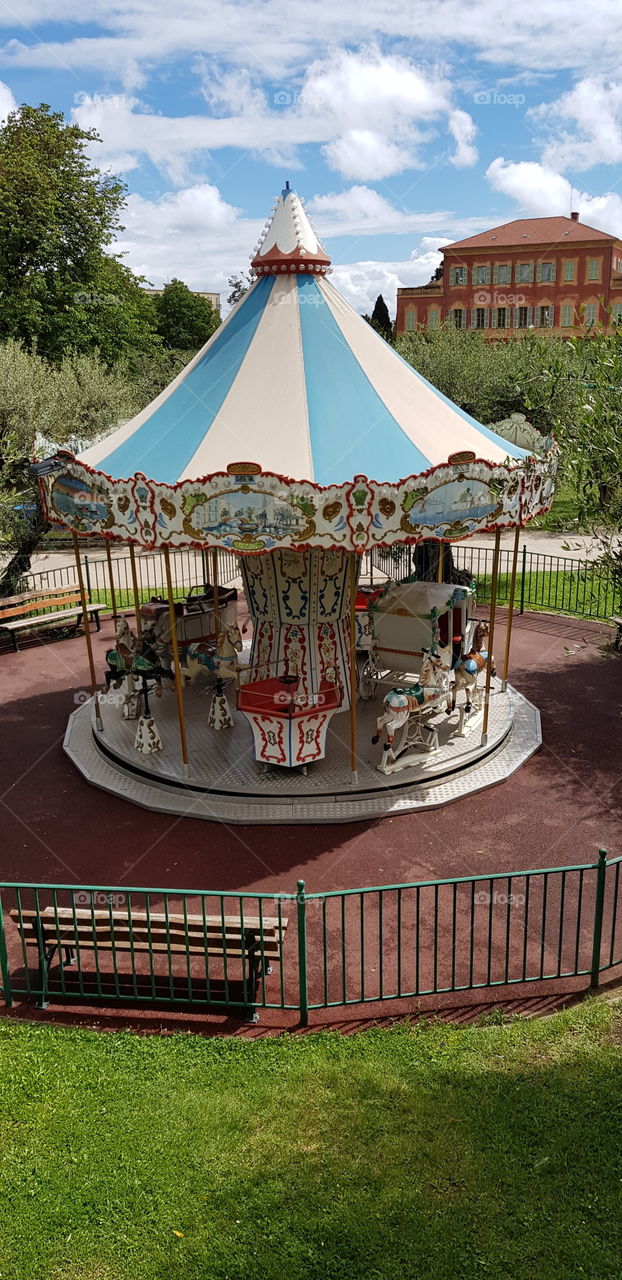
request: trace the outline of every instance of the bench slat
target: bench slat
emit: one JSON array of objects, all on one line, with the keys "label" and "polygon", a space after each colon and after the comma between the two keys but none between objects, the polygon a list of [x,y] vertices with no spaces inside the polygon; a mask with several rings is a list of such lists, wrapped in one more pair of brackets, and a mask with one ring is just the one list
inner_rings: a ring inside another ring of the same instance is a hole
[{"label": "bench slat", "polygon": [[[94,912],[94,922],[88,909],[78,908],[75,913],[69,908],[46,907],[41,913],[29,908],[21,910],[12,909],[9,914],[26,943],[37,945],[37,920],[41,919],[48,943],[79,950],[139,951],[226,957],[232,959],[245,957],[248,952],[241,935],[241,924],[238,918],[225,917],[225,933],[219,917],[206,917],[204,927],[203,916],[187,916],[188,930],[183,915],[169,915],[168,929],[164,913],[152,913],[148,921],[146,912],[132,912],[132,925],[127,914],[112,912],[113,928],[107,911]],[[281,955],[281,941],[278,921],[271,917],[264,920],[262,937],[259,917],[248,917],[243,928],[255,933],[255,954],[280,963]],[[287,928],[287,918],[282,918],[280,931],[282,936]]]},{"label": "bench slat", "polygon": [[[83,612],[80,604],[73,608],[49,614],[44,614],[31,618],[20,618],[14,621],[4,622],[0,613],[0,627],[7,631],[23,629],[58,620],[68,617],[74,617]],[[107,607],[99,604],[87,604],[86,609],[89,614],[102,611]]]},{"label": "bench slat", "polygon": [[0,613],[10,606],[16,604],[26,601],[39,600],[44,604],[46,599],[50,597],[57,597],[63,593],[72,593],[79,592],[79,583],[68,583],[61,587],[55,587],[34,591],[28,591],[18,594],[6,597],[2,597],[2,604],[0,607]]},{"label": "bench slat", "polygon": [[[88,922],[100,919],[109,923],[111,918],[116,923],[129,921],[129,913],[115,911],[111,913],[104,909],[95,909],[92,913],[90,908],[76,907],[75,911],[71,908],[47,906],[41,911],[31,908],[21,908],[21,918],[25,920],[39,917],[45,921],[55,918],[73,920],[74,916],[79,920],[83,919]],[[166,914],[159,912],[146,912],[132,909],[131,916],[133,923],[146,921],[166,923]],[[203,916],[194,914],[183,915],[169,912],[168,919],[171,923],[185,923],[199,925],[203,931]],[[205,915],[205,924],[222,932],[223,920],[220,916]],[[240,928],[240,917],[224,916],[225,929]],[[278,929],[279,922],[278,918],[265,916],[263,920],[264,932],[269,928]],[[259,917],[244,916],[244,927],[259,929],[260,925]],[[16,922],[20,917],[20,911],[14,907],[9,914]],[[281,923],[283,930],[287,926],[288,918],[283,916]]]}]

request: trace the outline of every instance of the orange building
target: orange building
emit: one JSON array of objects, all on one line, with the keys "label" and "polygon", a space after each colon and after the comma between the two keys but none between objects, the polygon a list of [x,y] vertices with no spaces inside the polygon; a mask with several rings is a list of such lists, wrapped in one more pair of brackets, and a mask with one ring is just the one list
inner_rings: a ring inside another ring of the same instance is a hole
[{"label": "orange building", "polygon": [[447,319],[458,327],[482,330],[492,339],[533,328],[548,330],[562,336],[600,323],[606,325],[622,320],[622,240],[581,223],[576,212],[569,217],[519,219],[443,247],[443,276],[440,281],[420,287],[398,289],[396,327],[398,335],[421,328],[434,329]]}]

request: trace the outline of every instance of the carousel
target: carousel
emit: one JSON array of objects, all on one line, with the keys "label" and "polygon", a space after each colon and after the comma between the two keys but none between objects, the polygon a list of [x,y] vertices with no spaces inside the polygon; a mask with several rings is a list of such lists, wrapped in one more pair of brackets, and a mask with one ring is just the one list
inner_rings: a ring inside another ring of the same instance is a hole
[{"label": "carousel", "polygon": [[[546,441],[537,457],[481,425],[432,387],[347,305],[328,279],[330,262],[296,194],[285,185],[252,257],[253,285],[201,351],[148,407],[77,457],[63,451],[35,465],[48,519],[72,530],[82,599],[93,698],[69,717],[65,749],[88,780],[148,808],[230,822],[348,821],[442,804],[507,777],[540,746],[539,715],[508,683],[513,595],[520,529],[553,501],[556,450]],[[112,619],[105,671],[97,670],[89,630],[80,553],[93,535],[106,540]],[[455,573],[448,547],[484,531],[495,535],[490,601],[484,615],[467,576]],[[502,529],[515,530],[510,609],[501,663],[495,665],[494,644],[500,537]],[[128,616],[118,609],[112,547],[128,546],[134,585],[134,611]],[[139,590],[136,568],[141,551],[161,552],[164,568],[162,594],[146,600]],[[202,555],[204,586],[181,592],[172,561],[181,547]],[[224,581],[222,551],[237,558],[237,577]],[[397,573],[403,547],[412,548],[410,573]]]}]

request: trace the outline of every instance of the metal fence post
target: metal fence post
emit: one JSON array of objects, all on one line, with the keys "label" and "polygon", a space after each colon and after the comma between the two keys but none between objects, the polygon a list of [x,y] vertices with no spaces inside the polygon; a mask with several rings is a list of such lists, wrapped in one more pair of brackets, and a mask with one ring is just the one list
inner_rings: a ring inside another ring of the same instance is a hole
[{"label": "metal fence post", "polygon": [[306,905],[305,881],[300,879],[297,883],[297,896],[298,959],[299,965],[299,998],[300,1022],[302,1026],[308,1026],[308,990],[307,967]]},{"label": "metal fence post", "polygon": [[92,604],[92,592],[90,576],[90,567],[89,563],[88,556],[85,556],[84,564],[85,564],[86,583],[87,589],[88,602]]},{"label": "metal fence post", "polygon": [[12,1007],[13,1003],[13,999],[7,950],[3,911],[2,895],[0,893],[0,973],[2,980],[4,999],[6,1007]]},{"label": "metal fence post", "polygon": [[524,614],[525,590],[526,568],[526,563],[527,549],[526,544],[523,544],[522,552],[521,573],[520,604],[520,614]]},{"label": "metal fence post", "polygon": [[593,928],[593,938],[591,972],[591,987],[595,989],[599,985],[602,930],[607,861],[607,850],[600,848],[599,853],[599,859],[597,871],[597,878]]}]

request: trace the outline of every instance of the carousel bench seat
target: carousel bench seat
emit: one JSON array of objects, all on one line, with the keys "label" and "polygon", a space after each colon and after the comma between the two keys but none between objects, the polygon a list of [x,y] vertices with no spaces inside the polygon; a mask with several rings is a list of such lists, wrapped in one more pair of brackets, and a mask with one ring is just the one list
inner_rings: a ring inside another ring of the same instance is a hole
[{"label": "carousel bench seat", "polygon": [[[4,599],[0,608],[0,629],[9,633],[15,651],[20,650],[16,634],[20,631],[60,622],[72,618],[76,620],[76,630],[80,627],[83,613],[80,594],[77,584],[70,584],[62,589],[56,588],[22,594]],[[97,631],[101,629],[99,613],[107,607],[99,603],[93,603],[86,606],[89,617],[95,617]],[[51,611],[42,613],[43,609]]]},{"label": "carousel bench seat", "polygon": [[[240,1006],[250,1021],[257,1021],[257,994],[262,975],[271,973],[273,964],[282,964],[282,949],[288,918],[212,916],[139,911],[102,910],[46,906],[42,909],[12,909],[10,915],[25,945],[36,946],[39,958],[39,1007],[45,1008],[51,995],[61,999],[66,994],[83,994],[83,978],[98,979],[97,990],[88,994],[105,997],[105,990],[100,991],[103,982],[114,983],[114,993],[119,996],[120,983],[135,995],[140,985],[153,999],[155,978],[153,957],[168,956],[167,973],[159,978],[163,989],[165,977],[168,996],[172,995],[174,981],[187,990],[190,980],[195,993],[203,981],[206,1004]],[[56,954],[63,980],[50,991],[50,968]],[[94,952],[96,959],[96,972],[86,971],[81,962],[82,951]],[[130,973],[118,971],[116,957],[124,952],[132,955]],[[105,973],[100,968],[98,958],[105,951],[113,954],[113,971]],[[69,992],[66,980],[77,961],[80,983]],[[191,961],[201,958],[204,962],[201,975],[192,976]],[[213,977],[210,960],[222,962],[223,977]],[[140,974],[135,958],[141,955],[152,957]],[[176,957],[181,961],[177,975],[173,971],[172,960]],[[241,977],[233,977],[229,968],[236,964]]]}]

